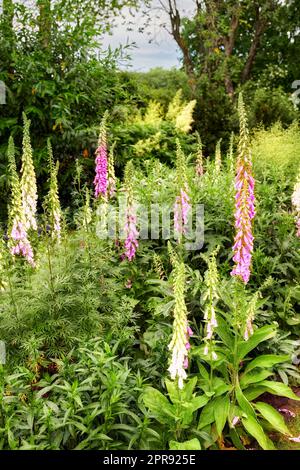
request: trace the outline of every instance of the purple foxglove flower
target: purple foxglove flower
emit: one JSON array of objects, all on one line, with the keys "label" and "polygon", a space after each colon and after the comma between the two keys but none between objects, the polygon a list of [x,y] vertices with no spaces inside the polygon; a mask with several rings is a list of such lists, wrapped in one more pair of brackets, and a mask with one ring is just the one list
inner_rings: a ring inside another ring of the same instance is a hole
[{"label": "purple foxglove flower", "polygon": [[188,222],[188,218],[191,207],[189,197],[187,193],[184,189],[180,189],[180,196],[177,196],[174,207],[174,229],[177,234],[182,235],[186,233],[186,226]]},{"label": "purple foxglove flower", "polygon": [[105,197],[107,193],[108,181],[108,171],[107,150],[106,146],[103,142],[96,150],[96,157],[95,161],[96,165],[96,175],[94,180],[95,190],[95,197],[97,198],[101,195]]}]

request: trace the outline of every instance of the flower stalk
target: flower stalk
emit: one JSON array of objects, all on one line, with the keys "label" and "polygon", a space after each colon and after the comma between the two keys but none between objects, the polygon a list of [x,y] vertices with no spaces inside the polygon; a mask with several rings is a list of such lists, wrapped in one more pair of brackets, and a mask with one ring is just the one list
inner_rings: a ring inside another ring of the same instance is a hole
[{"label": "flower stalk", "polygon": [[254,239],[252,231],[253,221],[255,214],[255,203],[254,188],[255,182],[252,173],[252,165],[246,114],[242,96],[240,93],[238,107],[239,111],[240,125],[240,136],[238,150],[237,171],[235,181],[235,226],[236,232],[233,249],[234,253],[233,258],[235,265],[231,273],[232,276],[236,276],[242,280],[245,284],[249,282],[253,247],[253,243]]}]

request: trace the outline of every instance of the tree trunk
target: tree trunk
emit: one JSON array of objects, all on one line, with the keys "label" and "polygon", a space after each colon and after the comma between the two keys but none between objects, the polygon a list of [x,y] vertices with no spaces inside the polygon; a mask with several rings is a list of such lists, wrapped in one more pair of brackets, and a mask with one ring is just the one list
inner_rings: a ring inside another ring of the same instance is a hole
[{"label": "tree trunk", "polygon": [[233,15],[231,19],[230,25],[230,29],[228,37],[224,38],[225,56],[225,63],[224,82],[226,91],[231,100],[233,100],[234,94],[234,88],[233,83],[231,77],[229,66],[229,60],[233,53],[234,46],[235,42],[236,33],[239,25],[239,6]]},{"label": "tree trunk", "polygon": [[183,64],[186,72],[189,78],[189,83],[193,94],[195,92],[196,84],[194,69],[194,65],[187,45],[183,37],[182,37],[180,29],[181,25],[181,20],[179,12],[176,4],[176,0],[168,0],[168,9],[167,11],[169,15],[171,24],[171,29],[172,35],[180,49],[183,55]]},{"label": "tree trunk", "polygon": [[249,51],[246,63],[242,72],[241,78],[241,82],[244,83],[250,78],[251,70],[258,50],[260,43],[261,38],[267,26],[267,22],[266,18],[261,18],[259,7],[257,7],[256,12],[256,19],[254,27],[255,30],[254,35]]}]

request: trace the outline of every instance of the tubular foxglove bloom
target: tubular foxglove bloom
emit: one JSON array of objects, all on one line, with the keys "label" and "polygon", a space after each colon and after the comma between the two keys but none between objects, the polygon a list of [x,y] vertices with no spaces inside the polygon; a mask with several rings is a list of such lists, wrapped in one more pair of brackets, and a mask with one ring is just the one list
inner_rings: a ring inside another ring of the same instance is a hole
[{"label": "tubular foxglove bloom", "polygon": [[35,265],[32,248],[27,235],[26,222],[22,200],[21,185],[17,174],[14,153],[14,143],[12,137],[9,138],[8,155],[11,183],[11,187],[12,193],[11,204],[9,212],[9,243],[10,251],[13,256],[18,255],[25,257],[29,263],[34,267]]},{"label": "tubular foxglove bloom", "polygon": [[218,250],[218,247],[212,254],[209,258],[203,256],[208,265],[208,269],[205,276],[205,282],[206,290],[203,296],[203,299],[206,303],[204,314],[204,319],[206,324],[205,328],[204,347],[204,355],[209,355],[213,360],[217,360],[217,356],[214,350],[214,330],[218,325],[217,321],[216,316],[215,306],[219,298],[218,291],[218,281],[219,283],[216,259],[215,257]]},{"label": "tubular foxglove bloom", "polygon": [[203,165],[203,159],[202,142],[199,133],[196,133],[197,139],[198,141],[196,159],[196,173],[198,177],[199,177],[203,176],[204,172]]},{"label": "tubular foxglove bloom", "polygon": [[292,196],[292,204],[295,209],[296,213],[295,219],[296,223],[296,230],[297,228],[296,236],[300,238],[300,173],[299,173],[294,189]]},{"label": "tubular foxglove bloom", "polygon": [[98,142],[98,146],[96,152],[96,157],[95,162],[96,166],[95,171],[96,173],[94,181],[95,191],[95,196],[97,199],[100,195],[104,198],[108,197],[107,196],[108,180],[108,170],[107,147],[107,124],[108,112],[106,111],[101,122],[100,126],[100,130]]},{"label": "tubular foxglove bloom", "polygon": [[180,195],[176,197],[174,208],[174,228],[176,233],[183,236],[186,232],[186,226],[188,222],[188,218],[190,209],[190,200],[186,190],[180,188]]},{"label": "tubular foxglove bloom", "polygon": [[178,196],[176,198],[174,206],[174,228],[175,236],[180,240],[182,236],[186,233],[186,225],[187,227],[191,207],[189,195],[189,189],[187,181],[185,156],[181,148],[179,141],[177,139],[176,167],[177,179]]},{"label": "tubular foxglove bloom", "polygon": [[127,202],[125,218],[126,218],[124,230],[125,234],[125,239],[124,246],[125,250],[124,255],[130,262],[134,259],[138,245],[138,241],[139,233],[137,229],[137,222],[136,209],[133,196],[133,189],[132,185],[133,175],[134,172],[132,162],[128,162],[126,166],[125,173],[125,185],[127,196]]},{"label": "tubular foxglove bloom", "polygon": [[26,230],[32,229],[37,230],[36,214],[37,208],[37,190],[36,177],[33,163],[31,142],[30,139],[30,127],[31,121],[27,119],[25,113],[23,113],[24,128],[23,135],[23,149],[22,156],[21,179],[22,202],[24,211],[25,223]]},{"label": "tubular foxglove bloom", "polygon": [[247,125],[247,120],[242,96],[240,93],[239,100],[240,136],[238,151],[237,170],[235,181],[235,188],[236,192],[235,199],[235,224],[236,232],[233,249],[234,253],[233,258],[235,265],[231,273],[232,276],[236,276],[242,280],[245,284],[249,281],[254,238],[252,232],[253,219],[255,215],[255,203],[254,188],[255,182],[252,173],[252,166]]},{"label": "tubular foxglove bloom", "polygon": [[188,324],[187,317],[187,311],[184,294],[185,290],[185,264],[173,256],[173,286],[175,301],[174,313],[173,332],[171,341],[168,346],[171,353],[171,363],[168,369],[172,380],[177,380],[179,389],[183,389],[183,382],[187,377],[186,370],[188,366],[188,354],[191,347],[189,340],[193,333]]},{"label": "tubular foxglove bloom", "polygon": [[58,160],[54,166],[52,147],[49,139],[47,145],[48,147],[49,169],[50,174],[49,183],[49,192],[46,201],[46,206],[48,218],[48,223],[50,227],[51,233],[52,238],[59,240],[61,237],[61,220],[62,216],[59,198],[58,191],[58,186],[57,177],[59,165]]},{"label": "tubular foxglove bloom", "polygon": [[116,181],[114,163],[114,154],[115,142],[111,147],[109,152],[108,169],[108,194],[110,198],[113,198],[116,192]]}]

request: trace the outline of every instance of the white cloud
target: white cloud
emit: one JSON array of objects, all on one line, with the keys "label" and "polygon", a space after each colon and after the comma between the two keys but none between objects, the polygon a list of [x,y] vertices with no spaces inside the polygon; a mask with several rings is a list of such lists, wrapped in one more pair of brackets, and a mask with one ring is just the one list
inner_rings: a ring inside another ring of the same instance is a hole
[{"label": "white cloud", "polygon": [[[145,19],[141,12],[135,13],[134,17],[131,16],[129,10],[124,10],[123,15],[116,19],[115,25],[112,31],[112,35],[106,35],[103,39],[103,47],[111,46],[112,50],[120,45],[135,43],[135,47],[131,49],[130,54],[132,59],[130,63],[132,69],[141,71],[145,71],[154,67],[158,67],[170,68],[174,66],[178,67],[180,64],[180,53],[174,40],[166,30],[162,26],[163,23],[168,24],[168,15],[162,11],[157,9],[158,5],[158,0],[153,0],[149,24],[144,32],[138,32],[145,27]],[[194,0],[178,0],[178,5],[182,13],[189,15],[193,13]]]}]

